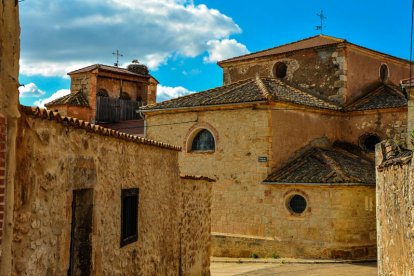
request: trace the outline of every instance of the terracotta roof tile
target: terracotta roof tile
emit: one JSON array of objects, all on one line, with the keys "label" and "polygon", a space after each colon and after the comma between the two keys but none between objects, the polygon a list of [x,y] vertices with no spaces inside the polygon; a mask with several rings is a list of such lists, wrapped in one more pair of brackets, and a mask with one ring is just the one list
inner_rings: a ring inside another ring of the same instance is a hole
[{"label": "terracotta roof tile", "polygon": [[389,85],[383,84],[375,88],[364,96],[358,99],[346,107],[345,106],[345,111],[357,111],[377,109],[392,108],[407,107],[407,100],[403,94],[399,89]]},{"label": "terracotta roof tile", "polygon": [[78,69],[74,71],[69,72],[68,75],[76,74],[79,73],[83,73],[92,71],[96,69],[107,71],[115,73],[119,73],[134,76],[148,77],[151,75],[143,75],[132,72],[124,68],[117,67],[100,64],[95,64],[82,68]]},{"label": "terracotta roof tile", "polygon": [[347,151],[342,148],[332,147],[314,147],[281,168],[273,171],[263,183],[277,183],[281,184],[285,183],[316,184],[370,184],[375,185],[375,175],[374,162],[364,159],[359,156]]},{"label": "terracotta roof tile", "polygon": [[50,106],[63,105],[76,106],[89,107],[89,103],[87,97],[83,92],[79,91],[79,92],[70,94],[57,99],[46,104],[44,105],[48,107]]},{"label": "terracotta roof tile", "polygon": [[319,35],[286,44],[256,52],[245,55],[232,58],[218,62],[220,66],[228,63],[251,60],[264,57],[292,52],[307,49],[328,47],[343,44],[356,47],[360,49],[364,49],[376,54],[385,56],[405,62],[409,64],[409,61],[400,57],[396,57],[391,55],[367,48],[363,46],[348,42],[347,40],[330,36],[324,35]]},{"label": "terracotta roof tile", "polygon": [[286,44],[272,48],[241,56],[225,60],[218,63],[219,65],[231,62],[247,60],[257,58],[284,53],[305,49],[326,46],[333,45],[341,43],[346,42],[346,40],[332,37],[323,35],[318,35],[312,37],[297,41],[292,43]]},{"label": "terracotta roof tile", "polygon": [[137,143],[150,145],[158,147],[177,151],[181,151],[181,147],[144,138],[132,135],[103,127],[98,125],[95,125],[85,121],[70,117],[62,116],[57,112],[53,112],[45,109],[41,109],[37,107],[32,107],[20,106],[20,110],[25,114],[31,116],[43,119],[53,120],[59,123],[75,128],[83,129],[100,135],[106,136],[110,136],[115,138],[133,142]]},{"label": "terracotta roof tile", "polygon": [[328,101],[316,96],[293,87],[277,79],[257,79],[246,80],[213,89],[192,94],[156,104],[157,105],[143,107],[142,110],[156,110],[207,106],[228,104],[249,103],[268,101],[283,102],[304,105],[319,108],[336,110],[341,108],[336,104]]},{"label": "terracotta roof tile", "polygon": [[345,107],[335,102],[333,102],[314,92],[293,85],[279,79],[269,78],[257,78],[255,79],[245,80],[213,89],[196,93],[162,102],[155,105],[142,107],[141,110],[148,111],[175,109],[195,107],[204,107],[227,104],[239,104],[261,102],[277,102],[288,103],[305,106],[313,108],[347,112],[354,111],[359,111],[375,109],[398,108],[407,106],[407,101],[401,91],[396,87],[389,85],[382,84],[376,87],[372,90],[366,92],[365,96],[357,100]]}]

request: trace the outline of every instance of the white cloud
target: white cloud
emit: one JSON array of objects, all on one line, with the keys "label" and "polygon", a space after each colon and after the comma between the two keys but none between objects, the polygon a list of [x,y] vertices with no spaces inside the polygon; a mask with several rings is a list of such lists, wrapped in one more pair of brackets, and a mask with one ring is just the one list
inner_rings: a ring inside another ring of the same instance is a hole
[{"label": "white cloud", "polygon": [[39,107],[44,108],[46,103],[50,102],[54,100],[67,95],[70,94],[70,90],[66,89],[62,89],[57,91],[49,97],[48,98],[40,99],[34,102],[34,106],[35,105]]},{"label": "white cloud", "polygon": [[30,97],[39,97],[44,95],[46,93],[38,87],[37,86],[35,83],[29,83],[19,87],[20,96],[21,98]]},{"label": "white cloud", "polygon": [[[212,41],[227,41],[228,36],[242,32],[240,27],[229,17],[214,9],[209,8],[205,5],[196,5],[190,0],[71,0],[39,0],[25,2],[20,9],[22,32],[21,73],[27,75],[60,76],[75,68],[79,68],[87,64],[100,63],[111,64],[115,61],[112,52],[118,48],[124,55],[120,62],[126,64],[133,59],[137,59],[148,65],[153,70],[167,62],[169,58],[176,56],[195,57],[211,49]],[[241,48],[241,44],[236,42],[237,47]]]},{"label": "white cloud", "polygon": [[204,62],[211,63],[221,61],[230,58],[246,54],[250,53],[249,52],[245,45],[238,42],[234,39],[224,39],[220,40],[211,40],[207,42],[208,50],[208,56],[203,58]]},{"label": "white cloud", "polygon": [[160,85],[158,85],[157,90],[157,101],[160,102],[171,99],[187,95],[193,93],[195,91],[191,91],[181,86],[175,87],[171,87]]}]

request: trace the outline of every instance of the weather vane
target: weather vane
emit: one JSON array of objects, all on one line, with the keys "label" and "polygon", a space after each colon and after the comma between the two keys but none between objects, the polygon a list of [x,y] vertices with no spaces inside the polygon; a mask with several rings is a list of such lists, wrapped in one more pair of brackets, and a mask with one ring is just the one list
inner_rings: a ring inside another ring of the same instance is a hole
[{"label": "weather vane", "polygon": [[116,50],[116,52],[111,53],[116,56],[116,63],[114,63],[114,66],[118,67],[119,65],[119,57],[121,57],[124,55],[120,53],[119,50]]},{"label": "weather vane", "polygon": [[320,30],[321,35],[322,34],[324,29],[327,27],[324,24],[324,20],[328,18],[324,16],[323,10],[321,10],[321,12],[316,15],[320,18],[320,25],[318,26],[316,26],[316,30]]}]

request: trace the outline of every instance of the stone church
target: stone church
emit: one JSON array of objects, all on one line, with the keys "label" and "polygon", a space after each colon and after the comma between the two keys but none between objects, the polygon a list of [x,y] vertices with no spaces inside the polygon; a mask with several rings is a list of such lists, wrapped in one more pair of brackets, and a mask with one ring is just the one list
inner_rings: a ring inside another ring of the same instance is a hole
[{"label": "stone church", "polygon": [[183,149],[179,157],[180,167],[183,172],[191,174],[202,174],[217,180],[213,187],[212,212],[213,255],[247,257],[255,254],[261,257],[278,257],[364,259],[376,258],[375,187],[374,151],[376,142],[389,138],[404,144],[407,121],[407,102],[405,94],[398,85],[400,80],[409,77],[409,61],[351,43],[346,40],[323,35],[319,35],[288,44],[219,62],[224,78],[223,86],[141,108],[145,115],[147,138],[180,145]]}]

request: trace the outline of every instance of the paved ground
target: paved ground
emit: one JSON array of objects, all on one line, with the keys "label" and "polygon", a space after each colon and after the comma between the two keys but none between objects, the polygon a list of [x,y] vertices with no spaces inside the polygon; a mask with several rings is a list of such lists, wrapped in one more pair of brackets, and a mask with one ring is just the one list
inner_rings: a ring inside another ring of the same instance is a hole
[{"label": "paved ground", "polygon": [[349,264],[335,263],[313,264],[278,263],[229,263],[215,262],[213,261],[211,265],[211,276],[228,276],[233,275],[260,276],[281,275],[304,276],[332,276],[330,275],[339,276],[377,276],[377,264],[372,262],[368,263],[359,263]]}]

